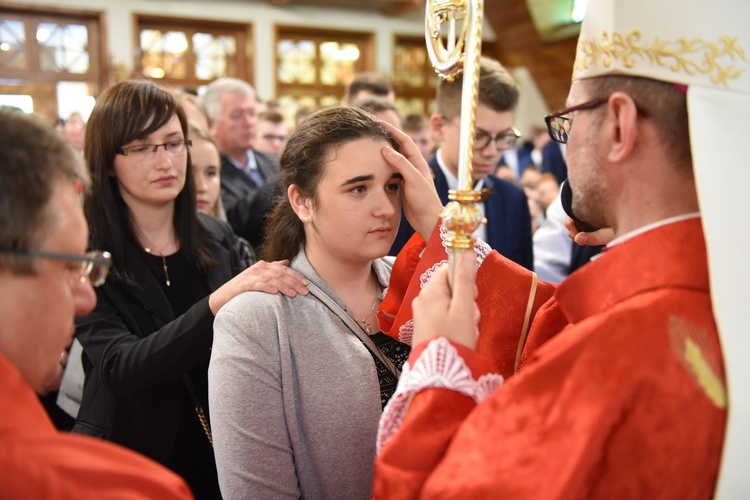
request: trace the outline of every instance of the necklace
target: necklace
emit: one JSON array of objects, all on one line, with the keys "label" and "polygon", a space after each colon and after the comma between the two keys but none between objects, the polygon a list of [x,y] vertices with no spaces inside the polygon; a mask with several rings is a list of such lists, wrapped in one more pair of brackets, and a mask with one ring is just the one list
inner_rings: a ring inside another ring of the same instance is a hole
[{"label": "necklace", "polygon": [[368,321],[368,320],[373,313],[376,307],[380,301],[380,298],[376,295],[375,301],[366,316],[362,320],[357,320],[362,326],[366,333],[369,335],[372,333],[372,328]]},{"label": "necklace", "polygon": [[[166,281],[166,285],[169,287],[171,284],[168,273],[168,268],[164,254],[162,253],[161,257],[162,259],[163,269],[165,273]],[[151,248],[147,247],[144,247],[145,252],[146,252],[153,255]]]}]

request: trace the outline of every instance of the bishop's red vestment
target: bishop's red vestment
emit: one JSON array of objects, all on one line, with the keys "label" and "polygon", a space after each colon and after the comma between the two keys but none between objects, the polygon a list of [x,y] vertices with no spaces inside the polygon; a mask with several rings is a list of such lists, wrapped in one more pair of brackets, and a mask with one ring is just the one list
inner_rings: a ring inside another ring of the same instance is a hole
[{"label": "bishop's red vestment", "polygon": [[[441,338],[415,347],[402,377],[406,390],[396,394],[381,421],[380,452],[376,460],[375,498],[634,498],[711,498],[716,482],[726,422],[726,393],[721,352],[711,306],[705,245],[699,217],[655,227],[612,248],[571,276],[557,288],[541,282],[530,300],[531,276],[493,253],[485,257],[477,278],[482,316],[477,353]],[[406,259],[394,268],[390,290],[379,318],[393,336],[409,334],[409,303],[435,261],[442,259],[439,239],[433,237],[425,250],[414,241],[404,249]],[[517,317],[529,309],[530,326],[518,374],[511,376],[522,329]],[[492,371],[507,376],[504,383],[487,379]],[[441,372],[434,367],[449,364],[452,368]],[[482,296],[491,293],[491,302]]]}]

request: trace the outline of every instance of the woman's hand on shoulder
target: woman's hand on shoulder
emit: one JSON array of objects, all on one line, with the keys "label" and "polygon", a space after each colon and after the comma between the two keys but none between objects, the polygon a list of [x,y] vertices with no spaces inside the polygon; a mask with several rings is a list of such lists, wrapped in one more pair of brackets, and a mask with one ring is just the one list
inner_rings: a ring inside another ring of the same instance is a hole
[{"label": "woman's hand on shoulder", "polygon": [[289,297],[294,297],[299,294],[305,296],[308,292],[306,278],[296,271],[290,268],[288,260],[269,262],[261,260],[249,267],[219,288],[209,296],[209,306],[214,316],[229,301],[240,293],[247,291],[258,291],[271,294],[280,293]]}]

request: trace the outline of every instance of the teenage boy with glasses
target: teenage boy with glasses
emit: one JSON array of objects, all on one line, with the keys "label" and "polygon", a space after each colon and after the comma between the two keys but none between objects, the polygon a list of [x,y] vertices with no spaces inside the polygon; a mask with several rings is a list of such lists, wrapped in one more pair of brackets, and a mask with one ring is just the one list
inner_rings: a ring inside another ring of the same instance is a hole
[{"label": "teenage boy with glasses", "polygon": [[[498,61],[484,57],[480,60],[480,75],[476,113],[476,127],[473,158],[473,170],[474,190],[485,189],[491,194],[484,202],[478,204],[488,221],[477,230],[476,236],[504,256],[528,269],[533,269],[533,258],[531,220],[527,199],[522,189],[493,175],[503,151],[514,146],[521,134],[513,125],[514,113],[519,97],[519,89],[511,75]],[[457,176],[459,159],[461,101],[463,77],[459,76],[452,82],[440,80],[436,98],[437,109],[430,119],[430,126],[439,148],[428,163],[434,175],[435,186],[444,205],[448,203],[449,189],[456,189],[458,184]],[[395,256],[414,232],[402,217],[401,227],[390,253]]]}]

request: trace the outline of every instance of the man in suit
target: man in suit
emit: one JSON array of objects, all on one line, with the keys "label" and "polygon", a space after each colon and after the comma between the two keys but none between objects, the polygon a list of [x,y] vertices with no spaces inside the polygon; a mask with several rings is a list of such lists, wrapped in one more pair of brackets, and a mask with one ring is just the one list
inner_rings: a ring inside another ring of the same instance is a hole
[{"label": "man in suit", "polygon": [[[473,164],[474,189],[491,189],[492,193],[480,206],[487,219],[487,224],[480,227],[476,235],[506,257],[530,270],[533,268],[533,257],[530,214],[526,196],[522,189],[491,174],[497,165],[504,150],[514,146],[520,134],[513,126],[514,110],[518,102],[519,90],[513,78],[499,62],[483,57],[480,63],[480,79],[476,112],[476,127]],[[457,188],[457,176],[459,161],[459,134],[461,106],[462,76],[451,82],[441,80],[437,93],[437,111],[430,119],[433,135],[441,146],[428,164],[433,171],[436,188],[443,204],[448,203],[448,190]],[[390,254],[395,255],[414,232],[402,217],[402,224]]]},{"label": "man in suit", "polygon": [[247,82],[234,78],[221,78],[209,84],[203,97],[203,102],[209,117],[211,133],[220,150],[222,163],[221,167],[222,177],[221,193],[223,205],[229,222],[236,234],[248,240],[255,248],[263,242],[265,235],[265,216],[270,209],[277,189],[278,161],[276,157],[253,150],[257,124],[256,109],[257,103],[254,90]]},{"label": "man in suit", "polygon": [[564,146],[554,141],[548,141],[542,149],[542,165],[541,169],[543,173],[551,173],[557,178],[558,183],[562,183],[567,177],[567,167],[564,156]]}]

